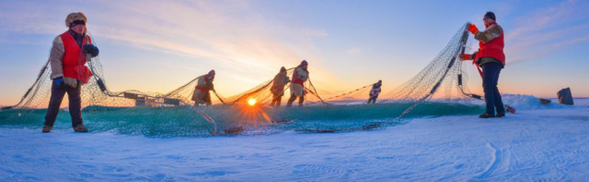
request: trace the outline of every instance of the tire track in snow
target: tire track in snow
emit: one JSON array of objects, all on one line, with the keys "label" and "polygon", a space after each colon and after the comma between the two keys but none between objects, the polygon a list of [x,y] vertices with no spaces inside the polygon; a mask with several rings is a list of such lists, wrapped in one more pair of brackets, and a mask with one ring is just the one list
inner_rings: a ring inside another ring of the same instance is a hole
[{"label": "tire track in snow", "polygon": [[477,176],[474,177],[474,179],[483,179],[487,178],[494,172],[504,159],[502,158],[504,157],[502,153],[499,149],[489,142],[490,141],[485,140],[487,143],[487,147],[491,149],[493,151],[493,155],[491,165],[487,167],[487,169]]}]

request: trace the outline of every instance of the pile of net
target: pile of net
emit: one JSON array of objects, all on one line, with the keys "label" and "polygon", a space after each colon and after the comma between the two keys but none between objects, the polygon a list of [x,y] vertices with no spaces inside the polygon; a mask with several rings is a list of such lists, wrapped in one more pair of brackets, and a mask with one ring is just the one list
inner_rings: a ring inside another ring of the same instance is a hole
[{"label": "pile of net", "polygon": [[[211,92],[212,106],[194,106],[194,102],[191,98],[199,78],[195,78],[183,85],[167,93],[142,92],[137,90],[111,91],[105,79],[99,57],[90,58],[87,62],[88,66],[94,74],[88,83],[82,87],[82,100],[84,124],[93,132],[110,132],[158,137],[191,136],[205,136],[236,133],[245,134],[266,134],[292,130],[307,132],[328,132],[366,130],[403,123],[400,119],[422,116],[437,116],[457,114],[473,114],[481,111],[480,106],[468,104],[478,96],[467,92],[467,79],[462,63],[458,56],[465,51],[469,33],[464,25],[425,68],[412,78],[394,89],[380,95],[377,104],[366,104],[368,94],[374,83],[365,83],[359,88],[342,93],[329,95],[321,94],[334,92],[322,90],[320,85],[313,85],[311,76],[305,83],[305,107],[296,107],[290,108],[269,106],[272,99],[277,97],[271,91],[274,75],[269,75],[269,79],[255,87],[233,96],[223,97]],[[41,128],[50,95],[52,82],[50,78],[51,70],[48,61],[41,70],[35,82],[26,92],[18,104],[3,108],[0,114],[0,126],[20,128]],[[67,129],[69,120],[67,112],[68,101],[66,96],[62,103],[63,112],[59,114],[55,129]],[[283,91],[282,105],[284,106],[290,96],[290,85],[286,84]],[[294,65],[286,71],[289,77],[293,75]]]}]

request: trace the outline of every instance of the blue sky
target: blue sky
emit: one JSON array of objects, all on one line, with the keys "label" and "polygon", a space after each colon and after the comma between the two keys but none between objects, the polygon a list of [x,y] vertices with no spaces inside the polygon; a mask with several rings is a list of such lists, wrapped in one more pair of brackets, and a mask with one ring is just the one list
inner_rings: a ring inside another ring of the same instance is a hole
[{"label": "blue sky", "polygon": [[[293,67],[303,59],[309,60],[315,85],[326,92],[346,91],[382,79],[385,83],[385,90],[389,90],[415,75],[444,47],[461,26],[468,22],[474,22],[479,28],[483,28],[482,17],[486,11],[494,11],[506,34],[506,47],[507,65],[500,78],[500,88],[503,93],[530,94],[540,97],[554,97],[558,89],[571,86],[574,96],[589,96],[589,72],[589,20],[589,1],[378,1],[374,0],[356,1],[316,0],[258,1],[21,1],[3,0],[0,4],[0,105],[15,104],[33,82],[39,70],[48,57],[52,39],[66,30],[64,23],[65,15],[82,10],[88,17],[88,28],[101,50],[100,58],[111,90],[137,89],[144,91],[167,92],[212,69],[217,70],[216,86],[220,94],[228,96],[248,89],[263,81],[271,79],[281,66]],[[480,79],[470,79],[472,91],[481,93]],[[478,78],[474,66],[468,70],[472,78]]]}]

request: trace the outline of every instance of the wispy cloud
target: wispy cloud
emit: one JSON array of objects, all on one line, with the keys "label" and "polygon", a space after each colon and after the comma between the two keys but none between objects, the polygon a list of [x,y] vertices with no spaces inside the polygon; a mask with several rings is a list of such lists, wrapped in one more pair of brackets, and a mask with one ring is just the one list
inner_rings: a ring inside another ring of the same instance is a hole
[{"label": "wispy cloud", "polygon": [[[166,53],[175,53],[180,55],[216,61],[224,66],[238,68],[248,68],[274,72],[275,68],[299,59],[295,54],[280,43],[272,40],[272,35],[267,30],[278,28],[264,23],[264,19],[248,8],[245,2],[235,4],[231,3],[207,3],[202,1],[181,3],[175,2],[168,2],[163,4],[158,1],[149,1],[136,4],[126,2],[110,8],[114,9],[119,8],[119,12],[124,13],[103,16],[103,18],[115,20],[117,22],[107,21],[103,24],[108,26],[95,27],[96,35],[132,43],[141,47],[151,47]],[[288,29],[285,27],[277,27],[281,29]]]},{"label": "wispy cloud", "polygon": [[509,64],[515,64],[527,61],[531,61],[554,53],[561,50],[566,47],[589,41],[586,35],[589,30],[589,13],[585,10],[589,5],[587,1],[566,1],[556,6],[539,9],[526,14],[518,18],[513,21],[515,28],[511,30],[506,30],[506,53],[508,56]]},{"label": "wispy cloud", "polygon": [[[97,41],[115,41],[147,50],[168,54],[172,54],[193,59],[206,67],[197,68],[204,72],[210,69],[216,69],[239,83],[245,80],[252,82],[263,75],[265,79],[271,79],[281,66],[291,67],[296,65],[301,59],[311,59],[313,66],[321,65],[322,59],[316,55],[300,55],[301,52],[310,53],[314,47],[312,41],[314,37],[328,36],[327,30],[292,27],[285,24],[269,24],[264,16],[252,8],[249,1],[166,1],[152,1],[122,1],[118,2],[90,1],[83,5],[70,2],[56,3],[56,9],[48,9],[41,4],[14,1],[9,3],[11,7],[26,6],[29,13],[23,15],[14,10],[0,12],[0,22],[6,26],[0,26],[0,31],[39,34],[54,34],[65,29],[63,19],[75,6],[82,7],[92,7],[79,10],[85,12],[89,18],[88,27],[90,32],[97,37]],[[323,76],[318,80],[325,79],[335,79],[329,73],[318,67],[314,74]],[[195,69],[185,68],[193,72]]]},{"label": "wispy cloud", "polygon": [[[306,12],[313,16],[299,16],[285,13],[286,17],[297,17],[292,19],[281,17],[275,9],[270,12],[273,2],[260,5],[260,1],[241,0],[237,1],[210,0],[188,1],[158,1],[154,0],[136,1],[68,1],[64,0],[44,1],[32,1],[4,0],[0,3],[0,43],[48,45],[49,41],[32,39],[29,34],[36,38],[54,36],[65,30],[64,19],[69,12],[85,11],[89,18],[88,27],[100,45],[116,45],[122,51],[143,51],[140,59],[156,59],[151,57],[174,57],[182,60],[157,60],[145,61],[150,67],[165,70],[160,72],[184,72],[188,74],[175,74],[166,79],[190,80],[189,76],[213,69],[218,71],[218,87],[228,85],[237,92],[245,90],[259,82],[271,79],[281,66],[290,67],[296,66],[301,59],[309,60],[313,81],[319,90],[344,90],[365,84],[364,75],[349,72],[341,67],[341,56],[349,60],[364,56],[372,64],[359,64],[351,69],[370,70],[376,66],[393,65],[388,62],[371,60],[391,60],[373,54],[375,45],[394,45],[382,43],[391,35],[381,34],[382,39],[376,39],[370,43],[347,45],[334,45],[342,39],[359,40],[359,36],[351,35],[363,32],[346,30],[336,24],[324,23],[332,21],[347,22],[346,16],[338,16],[346,12],[331,11],[331,7],[318,5],[314,9],[322,12]],[[513,5],[511,1],[483,3],[484,4],[500,3],[500,8],[495,9],[506,32],[506,52],[509,64],[516,64],[537,59],[589,41],[589,11],[584,10],[589,6],[589,2],[583,1],[548,2],[537,3],[541,7],[534,10]],[[395,25],[401,28],[414,29],[416,27],[407,26],[402,22],[413,17],[402,17],[402,21]],[[408,64],[401,64],[390,69],[403,72]],[[398,44],[418,47],[420,43],[398,41]],[[130,72],[138,79],[142,78],[140,74],[147,74],[140,71]],[[382,14],[382,19],[397,20],[389,14]],[[398,59],[404,59],[411,56],[400,52]],[[431,12],[438,15],[446,10],[442,8]],[[419,31],[430,32],[429,28],[420,26]],[[366,75],[377,77],[383,76],[373,72]],[[318,17],[321,21],[308,20],[309,17]],[[436,48],[432,50],[422,50],[434,53],[440,50]],[[480,23],[480,14],[473,19]],[[339,80],[333,73],[347,80]],[[298,21],[303,23],[291,23],[287,20]],[[103,52],[103,59],[109,52]],[[305,11],[312,10],[298,7]],[[479,48],[475,43],[472,48]]]}]

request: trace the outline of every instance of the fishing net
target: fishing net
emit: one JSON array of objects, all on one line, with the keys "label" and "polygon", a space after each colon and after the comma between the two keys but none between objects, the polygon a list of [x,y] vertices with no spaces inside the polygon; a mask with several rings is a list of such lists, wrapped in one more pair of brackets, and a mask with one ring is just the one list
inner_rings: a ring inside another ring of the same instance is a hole
[{"label": "fishing net", "polygon": [[[313,74],[311,66],[309,78],[305,83],[305,107],[284,108],[290,96],[290,84],[284,85],[283,94],[273,94],[271,90],[274,80],[274,75],[255,87],[230,97],[223,97],[211,91],[212,106],[195,106],[191,98],[199,78],[195,78],[174,90],[167,93],[143,92],[136,90],[129,90],[114,92],[109,89],[103,73],[103,68],[98,57],[88,59],[87,65],[94,74],[88,83],[82,86],[82,101],[85,125],[95,132],[110,131],[126,134],[141,134],[147,136],[207,136],[213,134],[229,134],[233,133],[248,134],[270,133],[291,130],[310,132],[328,132],[366,130],[388,125],[398,124],[401,118],[423,115],[468,114],[479,112],[481,107],[466,104],[481,96],[469,93],[467,85],[467,76],[463,69],[463,65],[458,56],[465,52],[469,34],[464,25],[450,40],[446,47],[440,51],[428,65],[415,76],[392,90],[381,94],[376,104],[365,104],[374,83],[367,83],[356,89],[334,95],[321,95],[334,92],[323,91],[312,83]],[[50,65],[48,61],[41,70],[35,82],[16,105],[4,108],[0,115],[0,125],[8,127],[21,127],[40,128],[49,99],[52,85]],[[270,107],[271,100],[282,96],[282,107]],[[65,113],[60,112],[57,123],[70,121]],[[292,77],[295,67],[287,69],[287,76]],[[68,102],[66,96],[61,107],[66,108]]]}]

